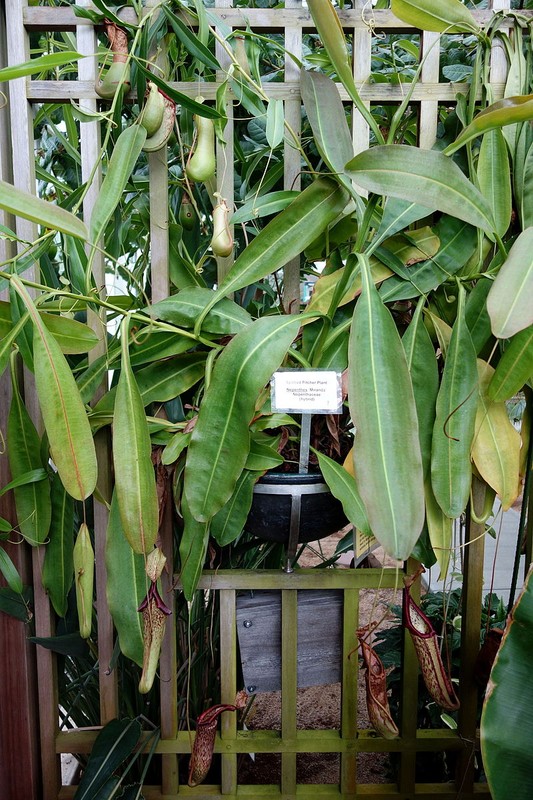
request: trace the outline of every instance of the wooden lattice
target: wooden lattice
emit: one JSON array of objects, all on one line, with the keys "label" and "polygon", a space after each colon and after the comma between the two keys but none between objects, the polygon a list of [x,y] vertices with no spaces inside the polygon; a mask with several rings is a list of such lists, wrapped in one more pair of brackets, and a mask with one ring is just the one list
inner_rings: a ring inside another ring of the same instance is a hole
[{"label": "wooden lattice", "polygon": [[[276,589],[282,592],[282,731],[237,731],[235,716],[225,715],[215,751],[222,754],[221,785],[191,790],[178,784],[178,759],[190,751],[190,734],[177,729],[175,665],[175,638],[168,627],[161,662],[161,739],[156,751],[161,755],[161,785],[146,787],[145,797],[170,799],[178,796],[251,798],[334,797],[428,798],[437,795],[445,800],[489,797],[488,787],[473,783],[477,696],[472,675],[478,645],[482,588],[483,540],[479,526],[472,522],[467,533],[472,543],[465,551],[461,708],[458,730],[417,730],[417,666],[410,642],[405,643],[401,737],[392,743],[356,727],[357,659],[346,657],[355,647],[360,592],[373,587],[392,588],[396,578],[394,570],[344,570],[250,573],[229,571],[203,575],[201,587],[220,592],[220,613],[222,702],[231,702],[237,687],[236,591],[247,589]],[[40,797],[44,800],[72,797],[75,789],[61,786],[58,767],[60,753],[89,753],[97,730],[59,731],[54,656],[48,649],[27,647],[20,624],[2,618],[0,627],[2,695],[0,757],[9,799]],[[340,589],[343,599],[342,729],[326,731],[296,730],[296,630],[298,589]],[[97,68],[96,58],[81,59],[77,81],[12,80],[5,88],[10,102],[0,109],[0,176],[29,191],[35,191],[32,108],[40,103],[78,101],[95,110],[98,102],[94,90]],[[29,58],[29,32],[68,31],[75,37],[76,51],[90,56],[97,51],[97,39],[91,21],[76,17],[71,7],[26,6],[26,0],[6,0],[0,19],[0,65],[21,63]],[[388,10],[372,10],[372,4],[358,0],[338,13],[347,33],[353,36],[355,81],[366,104],[402,101],[403,86],[371,82],[371,41],[376,32],[413,32]],[[100,707],[101,725],[117,716],[119,691],[115,671],[109,669],[114,647],[114,630],[106,605],[104,547],[107,513],[103,506],[95,503],[94,517],[96,548]],[[231,8],[231,0],[215,0],[214,14],[232,28],[246,26],[263,35],[283,31],[286,48],[298,57],[302,51],[302,34],[312,27],[309,13],[300,0],[286,0],[284,9]],[[151,269],[152,301],[168,296],[168,219],[166,150],[150,155]],[[422,52],[428,56],[411,102],[419,107],[419,143],[431,148],[436,136],[439,104],[452,104],[461,86],[439,82],[438,34],[420,33]],[[237,759],[238,753],[282,753],[281,784],[267,787],[238,786]],[[339,785],[297,786],[296,755],[303,752],[341,753]],[[417,752],[455,750],[460,752],[457,784],[415,784],[415,759]],[[41,550],[10,549],[26,580],[34,569],[35,627],[37,636],[51,636],[54,631],[53,616],[40,580]],[[398,784],[359,785],[356,766],[358,752],[399,752],[400,766]],[[301,109],[298,69],[287,57],[283,82],[264,84],[267,95],[284,101],[285,115],[295,131],[300,127]],[[82,180],[86,180],[100,156],[100,125],[88,122],[81,129]],[[287,143],[285,147],[285,188],[299,188],[300,154]],[[496,98],[502,94],[506,68],[505,53],[495,48],[491,75]],[[356,153],[368,147],[368,128],[357,112],[353,113],[353,140]],[[286,266],[285,291],[288,301],[299,296],[299,263]],[[219,163],[233,164],[232,103],[228,104],[227,146],[218,150]],[[83,202],[83,216],[88,220],[98,192],[99,174]],[[22,240],[34,240],[34,224],[17,218],[15,231]],[[233,173],[225,168],[218,189],[224,197],[233,197]],[[9,399],[9,384],[2,382],[0,428],[4,431]],[[201,85],[206,101],[213,101],[220,81]],[[104,473],[108,457],[106,440],[98,441],[100,465]],[[96,284],[104,285],[104,264],[97,259],[94,266]],[[197,85],[182,83],[175,87],[194,98]],[[26,389],[30,407],[38,414],[28,375]],[[0,262],[10,255],[7,244],[0,238]],[[2,485],[8,481],[6,457],[2,455]],[[492,8],[509,8],[508,0],[492,0]],[[171,530],[166,527],[164,547],[172,548]],[[228,258],[218,264],[222,275],[232,260]],[[486,21],[491,11],[481,11],[476,18]],[[13,509],[4,508],[2,516],[13,516]],[[224,50],[216,53],[224,67]],[[133,19],[132,8],[122,12]]]}]

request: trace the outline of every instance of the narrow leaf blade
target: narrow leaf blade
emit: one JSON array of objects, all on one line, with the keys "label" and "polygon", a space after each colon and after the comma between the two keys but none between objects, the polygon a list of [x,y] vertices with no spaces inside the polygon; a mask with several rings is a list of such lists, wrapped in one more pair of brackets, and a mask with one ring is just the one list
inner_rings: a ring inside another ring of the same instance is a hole
[{"label": "narrow leaf blade", "polygon": [[209,386],[202,403],[197,422],[192,434],[185,471],[185,492],[192,515],[200,522],[207,522],[229,500],[237,480],[245,464],[250,448],[249,424],[253,418],[255,405],[259,393],[279,366],[301,325],[299,317],[262,317],[237,335],[227,346],[215,365]]},{"label": "narrow leaf blade", "polygon": [[122,365],[116,393],[113,432],[113,458],[115,473],[115,484],[119,509],[125,536],[135,552],[148,554],[154,545],[158,530],[158,504],[154,470],[151,458],[151,444],[142,399],[131,368],[128,345],[129,321],[126,317],[122,325]]},{"label": "narrow leaf blade", "polygon": [[464,315],[464,290],[460,290],[457,316],[447,351],[441,384],[436,403],[436,416],[433,432],[431,462],[431,480],[434,495],[444,513],[451,518],[456,518],[464,511],[470,495],[471,477],[470,451],[474,434],[478,386],[476,356]]},{"label": "narrow leaf blade", "polygon": [[394,322],[390,313],[382,303],[371,279],[368,266],[361,257],[363,279],[363,291],[355,308],[350,339],[348,383],[350,411],[356,428],[354,448],[354,466],[357,485],[364,503],[372,531],[391,557],[404,559],[409,556],[421,532],[424,520],[423,485],[423,473],[415,402],[405,354]]},{"label": "narrow leaf blade", "polygon": [[50,229],[55,230],[86,240],[88,236],[88,231],[84,222],[71,213],[57,205],[43,200],[19,189],[0,179],[0,208],[15,215],[31,221]]}]

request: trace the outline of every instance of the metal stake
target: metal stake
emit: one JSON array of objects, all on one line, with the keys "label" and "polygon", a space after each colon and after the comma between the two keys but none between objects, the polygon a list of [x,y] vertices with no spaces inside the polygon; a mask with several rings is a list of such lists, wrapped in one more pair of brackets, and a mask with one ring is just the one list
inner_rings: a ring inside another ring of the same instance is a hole
[{"label": "metal stake", "polygon": [[[288,574],[294,571],[292,564],[298,546],[301,512],[301,494],[291,496],[291,512],[289,536],[287,546],[286,562],[284,570]],[[302,413],[301,418],[301,429],[299,463],[299,474],[307,474],[309,466],[311,420],[312,414]]]}]

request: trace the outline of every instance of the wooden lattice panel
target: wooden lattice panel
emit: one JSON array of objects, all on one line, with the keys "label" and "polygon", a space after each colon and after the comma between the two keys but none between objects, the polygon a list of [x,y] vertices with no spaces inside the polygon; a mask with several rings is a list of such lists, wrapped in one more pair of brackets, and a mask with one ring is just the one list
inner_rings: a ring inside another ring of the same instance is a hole
[{"label": "wooden lattice panel", "polygon": [[[231,702],[237,688],[236,593],[241,590],[267,589],[281,592],[282,633],[281,648],[282,720],[280,732],[237,730],[235,716],[224,716],[215,751],[222,754],[221,786],[189,788],[178,785],[178,760],[190,752],[190,735],[177,729],[176,642],[168,625],[161,661],[161,674],[170,678],[161,682],[161,739],[156,750],[161,756],[161,785],[146,788],[145,797],[170,800],[179,796],[206,798],[234,797],[239,799],[308,797],[347,798],[377,797],[403,800],[438,796],[445,800],[490,797],[486,786],[474,784],[473,757],[476,734],[476,695],[471,676],[476,653],[481,601],[483,541],[474,522],[468,531],[472,544],[466,550],[462,706],[458,730],[416,730],[417,667],[410,643],[405,646],[401,737],[391,743],[356,726],[357,660],[347,656],[355,648],[360,591],[396,586],[395,570],[299,571],[293,574],[231,571],[205,574],[200,587],[220,593],[221,673],[222,702]],[[342,593],[342,699],[341,730],[319,731],[296,730],[297,589],[335,590]],[[5,125],[0,132],[0,172],[20,188],[35,192],[32,105],[76,100],[95,110],[98,102],[94,89],[97,66],[95,57],[80,60],[78,81],[57,81],[20,78],[9,83],[10,133]],[[59,732],[54,655],[43,648],[37,648],[42,800],[72,797],[75,789],[61,786],[58,768],[59,753],[89,753],[97,731]],[[27,6],[24,0],[5,0],[6,41],[0,55],[10,65],[29,59],[29,32],[64,31],[74,35],[77,51],[88,56],[97,52],[97,38],[90,20],[76,17],[70,7]],[[386,10],[371,10],[371,4],[356,0],[351,8],[345,8],[338,14],[355,47],[354,76],[363,101],[369,105],[403,100],[405,86],[370,82],[372,38],[376,32],[413,32]],[[95,524],[100,698],[100,721],[102,725],[117,716],[119,690],[115,671],[110,669],[114,645],[114,632],[106,601],[104,548],[108,514],[103,505],[95,504]],[[258,33],[283,32],[286,49],[301,56],[303,33],[313,28],[310,16],[300,0],[286,0],[284,9],[231,8],[231,0],[217,0],[212,11],[227,27],[249,27]],[[167,168],[165,149],[150,156],[151,274],[153,302],[169,294]],[[462,86],[439,82],[438,34],[421,33],[421,50],[426,57],[421,80],[413,92],[412,103],[419,105],[419,142],[428,149],[435,141],[439,104],[453,103]],[[415,784],[415,753],[448,749],[461,751],[459,785]],[[237,754],[250,752],[278,752],[282,758],[281,784],[263,788],[237,785]],[[341,754],[339,786],[297,786],[296,755],[302,752],[329,752]],[[399,780],[395,785],[364,785],[357,782],[356,758],[358,752],[399,752],[400,758]],[[263,85],[268,97],[284,101],[286,118],[298,132],[302,110],[297,66],[287,56],[283,81]],[[33,550],[36,635],[49,637],[54,631],[54,620],[41,582],[42,550]],[[82,180],[87,180],[100,156],[100,125],[88,122],[81,129]],[[284,155],[284,188],[299,188],[300,164],[299,153],[287,143]],[[218,163],[233,164],[232,101],[228,102],[227,148],[218,147]],[[289,306],[299,292],[299,263],[286,267],[285,291]],[[495,99],[502,94],[506,65],[503,53],[495,50],[493,64]],[[368,147],[368,128],[354,111],[353,138],[355,153]],[[83,203],[83,217],[88,220],[97,197],[100,179],[98,172]],[[232,169],[220,170],[218,190],[226,197],[233,197]],[[22,240],[35,239],[35,225],[18,218],[15,229]],[[202,84],[202,95],[212,103],[223,78],[221,73],[214,82]],[[109,481],[107,442],[98,443],[101,468]],[[169,523],[163,530],[163,546],[170,555],[172,548],[172,531]],[[173,87],[194,98],[198,84],[176,83]],[[96,284],[104,285],[104,267],[101,258],[94,263]],[[32,398],[32,376],[26,376],[26,397]],[[493,8],[508,8],[507,0],[493,0]],[[223,259],[218,266],[222,275],[232,259]],[[488,20],[490,11],[477,12],[477,19]],[[124,9],[124,16],[134,21],[133,9]],[[344,89],[339,89],[342,101],[349,102]],[[4,244],[0,239],[0,256],[6,257]],[[171,576],[166,577],[165,591],[170,588]],[[23,754],[19,767],[25,770]],[[218,51],[223,66],[224,53]]]}]

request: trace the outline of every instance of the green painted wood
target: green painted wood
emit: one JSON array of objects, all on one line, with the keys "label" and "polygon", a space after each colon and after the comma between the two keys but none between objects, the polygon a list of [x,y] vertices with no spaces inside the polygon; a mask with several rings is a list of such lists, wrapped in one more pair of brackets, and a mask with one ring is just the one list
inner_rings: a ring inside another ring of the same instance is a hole
[{"label": "green painted wood", "polygon": [[[358,642],[356,634],[356,622],[359,617],[359,591],[352,589],[344,591],[343,626],[343,643],[341,717],[341,737],[348,742],[354,741],[357,736],[358,662]],[[353,793],[357,786],[356,777],[357,760],[355,752],[349,751],[341,755],[341,765],[340,782],[342,793]]]},{"label": "green painted wood", "polygon": [[[288,574],[281,570],[230,570],[204,571],[198,585],[198,589],[211,590],[232,588],[238,591],[246,590],[277,589],[368,589],[376,588],[393,589],[397,584],[395,569],[372,569],[357,570],[337,569],[299,569],[292,573]],[[176,588],[181,588],[179,576],[174,575],[174,584]]]},{"label": "green painted wood", "polygon": [[[221,703],[234,704],[237,687],[237,663],[236,652],[237,646],[235,596],[235,590],[222,590],[220,594],[220,640],[221,662]],[[237,757],[236,753],[228,751],[237,734],[237,718],[235,713],[227,713],[222,715],[221,726],[222,760],[222,770],[221,787],[224,795],[230,795],[235,793],[237,789]]]},{"label": "green painted wood", "polygon": [[[296,592],[289,590],[282,590],[282,639],[281,646],[282,694],[281,705],[282,727],[281,733],[283,741],[297,738],[297,697],[298,613],[297,606],[298,596]],[[281,782],[281,790],[284,798],[294,797],[296,790],[296,754],[283,746],[282,751]]]},{"label": "green painted wood", "polygon": [[[417,728],[418,675],[419,669],[415,650],[409,632],[405,629],[403,639],[402,684],[402,693],[400,729],[403,744],[398,783],[400,790],[413,793],[416,779],[415,772],[416,752],[413,747],[416,741]],[[414,559],[408,559],[406,573],[409,575],[416,571],[419,565]],[[413,598],[419,602],[420,596],[420,580],[411,590]],[[404,586],[400,575],[400,593]],[[401,593],[397,601],[401,603]]]},{"label": "green painted wood", "polygon": [[[222,740],[221,735],[216,735],[214,753],[226,752],[243,753],[255,752],[260,753],[278,753],[282,748],[295,753],[328,753],[373,752],[377,753],[390,752],[400,752],[405,749],[415,752],[435,752],[441,750],[459,750],[464,746],[459,733],[446,729],[419,730],[416,737],[411,743],[400,738],[393,740],[386,740],[377,736],[373,730],[360,729],[355,740],[344,740],[336,730],[298,730],[295,737],[281,737],[280,732],[269,730],[238,731],[235,740]],[[68,753],[74,751],[81,754],[90,752],[98,731],[88,730],[74,730],[67,733],[60,733],[56,738],[56,753]],[[159,740],[155,753],[174,753],[185,754],[190,752],[190,739],[187,731],[180,731],[174,740]]]},{"label": "green painted wood", "polygon": [[[474,670],[480,644],[481,609],[483,590],[483,570],[485,525],[473,521],[469,506],[467,516],[465,546],[463,558],[463,611],[461,633],[461,651],[459,728],[466,744],[460,756],[457,778],[457,787],[468,792],[472,790],[474,780],[475,756],[475,742],[477,727],[478,686],[474,678]],[[473,477],[471,502],[478,513],[483,508],[486,488],[485,484]]]},{"label": "green painted wood", "polygon": [[[273,785],[249,786],[244,785],[239,788],[238,794],[231,796],[221,794],[213,787],[199,787],[204,791],[199,791],[185,787],[179,796],[162,794],[159,787],[143,787],[143,794],[146,800],[178,800],[182,797],[189,797],[198,800],[247,800],[285,800],[285,796],[280,791],[278,787]],[[379,798],[379,800],[415,800],[413,795],[399,792],[393,784],[372,784],[360,785],[355,794],[347,795],[341,794],[335,785],[299,785],[295,796],[296,800],[307,800],[311,797],[315,800],[362,800],[370,798]],[[457,791],[450,789],[451,784],[417,784],[416,800],[432,800],[437,797],[441,800],[457,800]],[[487,785],[480,785],[472,794],[461,794],[461,800],[491,800]],[[75,787],[64,787],[59,796],[61,800],[68,800],[74,797]]]}]

